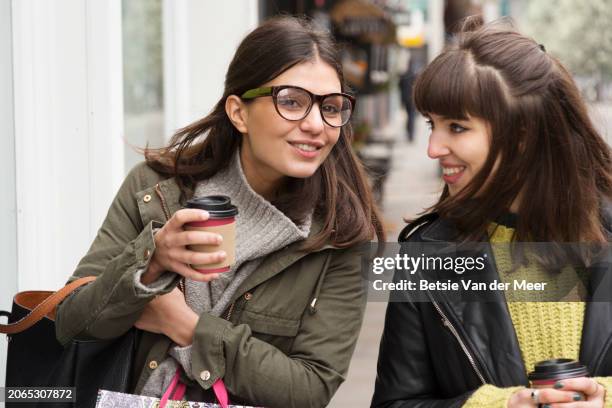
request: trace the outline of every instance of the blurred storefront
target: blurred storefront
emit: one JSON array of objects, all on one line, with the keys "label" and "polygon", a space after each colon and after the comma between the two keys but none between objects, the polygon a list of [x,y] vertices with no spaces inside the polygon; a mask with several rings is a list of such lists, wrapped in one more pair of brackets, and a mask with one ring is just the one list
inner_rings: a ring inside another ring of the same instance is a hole
[{"label": "blurred storefront", "polygon": [[332,32],[342,48],[342,59],[345,77],[351,89],[359,97],[352,121],[354,136],[354,148],[368,170],[377,199],[382,204],[385,182],[392,164],[393,143],[403,138],[407,132],[401,101],[405,100],[405,93],[411,90],[402,89],[405,84],[399,80],[411,69],[418,70],[442,48],[444,41],[444,31],[443,14],[445,6],[445,0],[260,0],[260,20],[282,13],[307,15]]},{"label": "blurred storefront", "polygon": [[393,9],[385,2],[365,0],[337,0],[291,1],[262,0],[261,5],[262,19],[281,13],[308,15],[323,27],[331,31],[341,46],[344,74],[351,91],[357,95],[358,99],[352,122],[355,137],[354,148],[363,161],[371,176],[372,184],[378,199],[382,197],[384,183],[391,164],[392,145],[395,139],[395,125],[391,122],[399,106],[392,100],[397,98],[397,87],[398,67],[395,62],[398,56],[398,47],[396,37],[396,26],[392,17]]}]

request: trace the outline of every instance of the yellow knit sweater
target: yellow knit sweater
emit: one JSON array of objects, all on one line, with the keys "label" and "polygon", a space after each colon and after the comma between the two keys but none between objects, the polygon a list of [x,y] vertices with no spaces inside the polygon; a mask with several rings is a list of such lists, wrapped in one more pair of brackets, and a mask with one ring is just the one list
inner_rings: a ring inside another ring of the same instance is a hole
[{"label": "yellow knit sweater", "polygon": [[[536,362],[554,358],[570,358],[578,361],[585,308],[585,303],[578,301],[549,301],[551,296],[558,296],[554,299],[571,299],[584,290],[584,286],[575,279],[576,274],[570,267],[553,276],[531,262],[525,267],[520,267],[513,271],[509,245],[515,230],[501,225],[493,224],[490,230],[491,236],[490,240],[495,258],[495,262],[502,282],[510,282],[524,279],[529,282],[547,282],[546,290],[539,295],[543,301],[533,301],[537,293],[518,292],[506,293],[510,315],[512,320],[527,373],[533,370]],[[500,388],[490,385],[484,385],[477,390],[463,406],[467,408],[505,408],[511,395],[523,387]],[[612,390],[612,377],[596,378],[608,390]],[[612,407],[612,398],[606,398],[605,407]]]}]

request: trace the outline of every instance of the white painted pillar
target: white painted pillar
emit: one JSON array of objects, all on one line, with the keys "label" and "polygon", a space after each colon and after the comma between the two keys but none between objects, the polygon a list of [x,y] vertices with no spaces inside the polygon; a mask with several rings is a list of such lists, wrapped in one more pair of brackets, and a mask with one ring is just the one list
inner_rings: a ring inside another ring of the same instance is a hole
[{"label": "white painted pillar", "polygon": [[66,0],[59,2],[28,0],[13,0],[12,7],[16,184],[18,276],[18,290],[59,288],[73,271],[78,261],[86,252],[124,175],[122,130],[123,126],[121,43],[121,0]]},{"label": "white painted pillar", "polygon": [[[2,194],[0,201],[0,258],[2,262],[2,283],[0,287],[0,310],[10,310],[13,295],[17,290],[17,243],[15,182],[15,149],[13,87],[12,56],[11,3],[7,0],[1,0],[0,5],[0,89],[3,89],[0,93],[0,190]],[[4,335],[0,335],[0,387],[5,386],[5,375],[7,342]],[[2,317],[1,322],[6,324],[6,319]]]}]

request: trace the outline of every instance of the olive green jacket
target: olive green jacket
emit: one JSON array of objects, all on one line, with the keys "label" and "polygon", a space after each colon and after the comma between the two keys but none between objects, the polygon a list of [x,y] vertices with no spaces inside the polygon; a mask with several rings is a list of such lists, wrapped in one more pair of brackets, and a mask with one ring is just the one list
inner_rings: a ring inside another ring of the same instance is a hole
[{"label": "olive green jacket", "polygon": [[[365,304],[365,291],[360,272],[360,252],[357,248],[339,249],[328,245],[320,250],[309,253],[300,252],[298,242],[267,256],[258,269],[245,280],[236,292],[222,318],[205,313],[200,315],[193,340],[192,375],[205,391],[219,378],[223,378],[232,402],[271,407],[325,407],[346,375],[361,325]],[[63,345],[75,338],[109,339],[120,336],[130,329],[138,319],[143,309],[154,296],[171,291],[178,283],[180,276],[169,271],[159,278],[161,289],[153,293],[144,292],[134,286],[135,272],[147,266],[155,250],[153,231],[182,206],[179,202],[180,191],[173,178],[164,178],[143,163],[134,168],[121,186],[95,239],[88,252],[80,262],[70,281],[84,276],[97,275],[97,279],[74,293],[58,306],[56,318],[56,336]],[[151,373],[165,357],[171,341],[166,335],[144,332],[139,342],[134,370],[133,393],[139,393]],[[310,235],[320,230],[322,224],[315,218]],[[184,376],[184,381],[192,385],[196,384]]]}]

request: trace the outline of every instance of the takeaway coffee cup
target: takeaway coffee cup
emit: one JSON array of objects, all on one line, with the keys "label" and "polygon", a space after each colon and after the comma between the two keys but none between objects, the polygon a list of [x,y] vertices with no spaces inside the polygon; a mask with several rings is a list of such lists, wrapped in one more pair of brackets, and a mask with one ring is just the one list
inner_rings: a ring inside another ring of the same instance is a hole
[{"label": "takeaway coffee cup", "polygon": [[236,234],[235,221],[235,217],[238,213],[237,207],[231,204],[231,198],[221,195],[212,195],[191,199],[186,204],[185,208],[194,208],[204,210],[209,213],[209,219],[205,221],[192,222],[185,224],[185,229],[203,231],[219,234],[224,238],[220,245],[191,245],[187,247],[194,251],[211,253],[223,250],[227,255],[223,261],[211,264],[199,265],[192,265],[192,268],[203,273],[220,273],[229,271],[231,266],[235,263],[235,240]]},{"label": "takeaway coffee cup", "polygon": [[554,359],[542,361],[535,364],[534,370],[527,376],[531,383],[531,388],[537,389],[544,388],[553,388],[555,383],[561,380],[580,377],[586,377],[590,376],[587,368],[579,362],[571,359],[560,358],[558,359]]}]

